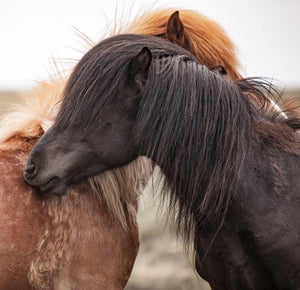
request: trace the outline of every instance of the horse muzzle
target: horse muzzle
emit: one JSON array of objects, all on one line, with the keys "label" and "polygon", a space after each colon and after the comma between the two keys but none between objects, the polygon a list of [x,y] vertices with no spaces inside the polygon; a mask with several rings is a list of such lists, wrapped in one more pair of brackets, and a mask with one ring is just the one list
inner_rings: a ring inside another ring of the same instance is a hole
[{"label": "horse muzzle", "polygon": [[42,194],[48,194],[60,196],[64,195],[66,191],[67,187],[63,180],[57,176],[54,176],[39,178],[37,174],[36,166],[33,164],[29,164],[26,168],[23,175],[24,179],[28,185],[38,189]]}]

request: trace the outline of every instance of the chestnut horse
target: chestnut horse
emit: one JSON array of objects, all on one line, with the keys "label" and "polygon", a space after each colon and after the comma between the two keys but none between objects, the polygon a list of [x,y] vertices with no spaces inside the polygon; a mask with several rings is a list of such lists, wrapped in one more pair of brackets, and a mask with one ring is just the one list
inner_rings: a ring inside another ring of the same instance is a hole
[{"label": "chestnut horse", "polygon": [[[55,105],[59,100],[66,79],[60,76],[49,83],[43,83],[36,87],[31,95],[27,100],[28,104],[9,115],[2,121],[0,129],[2,142],[0,152],[1,168],[5,169],[5,177],[2,173],[0,180],[0,203],[1,209],[0,240],[7,242],[1,244],[0,283],[1,289],[24,289],[32,287],[40,289],[57,289],[82,285],[93,288],[98,287],[113,289],[121,289],[126,284],[138,249],[138,238],[135,217],[138,196],[152,172],[153,166],[149,160],[140,158],[128,165],[89,180],[89,186],[82,186],[78,189],[70,189],[62,199],[45,198],[24,183],[21,176],[25,161],[33,145],[50,126],[55,116]],[[167,9],[147,13],[136,19],[124,31],[153,35],[167,39],[190,50],[201,61],[212,69],[222,66],[233,80],[238,78],[238,63],[234,53],[234,46],[223,31],[217,24],[196,12],[184,10],[180,11],[180,20],[177,12]],[[77,250],[84,248],[84,252]],[[116,266],[118,271],[112,270]],[[22,205],[17,201],[22,200]]]},{"label": "chestnut horse", "polygon": [[44,83],[37,87],[31,96],[27,97],[28,104],[7,116],[1,123],[1,132],[7,136],[0,146],[0,166],[1,170],[0,183],[0,254],[1,258],[0,267],[0,289],[74,289],[123,289],[129,277],[138,251],[139,243],[138,230],[136,222],[136,214],[138,197],[152,171],[150,167],[144,166],[143,159],[137,160],[125,170],[116,171],[90,179],[89,182],[75,189],[70,189],[67,195],[61,198],[51,198],[41,195],[24,182],[22,175],[27,157],[32,147],[44,132],[48,121],[52,121],[53,105],[58,99],[63,85],[61,79],[48,84]]}]

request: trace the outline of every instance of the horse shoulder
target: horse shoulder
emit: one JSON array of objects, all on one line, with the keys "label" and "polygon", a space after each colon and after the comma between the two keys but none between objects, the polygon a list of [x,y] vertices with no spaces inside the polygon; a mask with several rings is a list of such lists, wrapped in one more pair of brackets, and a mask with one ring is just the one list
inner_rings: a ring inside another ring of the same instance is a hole
[{"label": "horse shoulder", "polygon": [[27,277],[29,271],[33,246],[38,244],[38,239],[43,222],[42,207],[42,203],[37,196],[32,193],[32,189],[25,184],[22,175],[25,162],[25,156],[22,151],[14,150],[0,150],[0,255],[1,259],[0,264],[0,273],[1,289],[31,289]]},{"label": "horse shoulder", "polygon": [[298,176],[300,171],[300,156],[295,154],[291,154],[277,147],[270,144],[257,144],[251,148],[242,168],[240,177],[239,186],[236,199],[234,203],[238,210],[239,214],[238,218],[241,226],[240,230],[247,233],[245,243],[247,247],[251,247],[250,243],[255,249],[255,254],[251,254],[256,260],[260,260],[265,269],[272,272],[272,275],[280,287],[292,287],[293,281],[293,275],[299,275],[300,271],[300,230],[299,217],[300,180]]}]

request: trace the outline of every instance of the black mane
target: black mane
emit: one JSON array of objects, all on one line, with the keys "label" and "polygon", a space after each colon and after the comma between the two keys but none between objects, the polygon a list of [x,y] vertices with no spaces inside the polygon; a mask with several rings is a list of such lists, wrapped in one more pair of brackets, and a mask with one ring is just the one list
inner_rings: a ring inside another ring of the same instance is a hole
[{"label": "black mane", "polygon": [[192,60],[179,56],[164,57],[153,62],[149,76],[148,83],[141,101],[135,129],[134,139],[141,149],[144,152],[159,164],[166,177],[165,191],[170,193],[170,206],[175,214],[179,230],[188,238],[194,233],[193,225],[212,228],[216,231],[221,225],[230,201],[235,194],[239,171],[248,147],[251,143],[252,121],[250,106],[246,96],[242,93],[240,87],[215,72],[211,72],[205,67]]},{"label": "black mane", "polygon": [[129,63],[134,56],[140,51],[142,47],[147,46],[151,49],[154,57],[158,58],[167,55],[181,55],[188,59],[197,61],[194,56],[184,49],[178,46],[159,38],[155,37],[139,35],[119,35],[107,39],[103,41],[90,50],[81,60],[77,65],[72,73],[64,91],[62,101],[62,106],[63,110],[60,110],[56,119],[56,124],[63,127],[72,126],[78,126],[85,127],[92,123],[100,113],[104,111],[107,105],[111,105],[112,101],[118,102],[119,95],[118,91],[122,89],[125,81],[124,76],[126,75]]}]

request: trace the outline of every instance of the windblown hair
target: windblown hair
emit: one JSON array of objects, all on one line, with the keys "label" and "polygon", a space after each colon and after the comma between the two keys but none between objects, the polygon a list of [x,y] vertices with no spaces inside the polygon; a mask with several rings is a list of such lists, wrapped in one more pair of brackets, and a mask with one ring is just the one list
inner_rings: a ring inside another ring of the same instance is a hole
[{"label": "windblown hair", "polygon": [[[188,52],[180,47],[155,37],[136,35],[120,35],[106,40],[94,47],[79,63],[71,76],[64,92],[62,107],[56,119],[56,126],[90,126],[102,112],[121,101],[121,91],[124,86],[130,61],[146,46],[152,51],[153,58],[146,86],[142,94],[137,119],[135,123],[133,140],[141,151],[159,164],[165,176],[165,192],[170,192],[170,207],[173,211],[179,230],[188,239],[192,236],[194,226],[208,227],[218,231],[223,223],[230,202],[236,193],[236,189],[239,172],[249,146],[251,146],[255,129],[254,122],[258,118],[288,124],[288,120],[274,115],[269,98],[272,94],[271,86],[264,81],[251,79],[232,82],[203,66]],[[286,128],[290,134],[293,128],[287,124]],[[265,92],[266,87],[269,97]],[[272,111],[273,117],[269,117]],[[295,120],[298,126],[300,122]]]},{"label": "windblown hair", "polygon": [[[180,19],[183,22],[185,43],[182,44],[184,48],[191,52],[198,59],[200,63],[211,69],[221,65],[225,68],[231,80],[236,80],[241,78],[241,77],[238,71],[239,67],[239,62],[236,56],[236,50],[235,46],[229,38],[224,30],[215,22],[201,14],[191,10],[186,10],[178,10]],[[160,10],[148,11],[146,12],[135,19],[127,26],[120,26],[118,33],[129,33],[155,36],[167,39],[167,24],[170,17],[177,9],[158,9]]]},{"label": "windblown hair", "polygon": [[[0,126],[0,138],[1,148],[8,146],[8,150],[13,147],[18,148],[18,146],[24,147],[24,138],[31,139],[39,138],[45,130],[46,130],[51,126],[58,107],[54,105],[59,102],[63,88],[65,84],[65,78],[59,75],[56,79],[51,79],[47,82],[40,82],[33,90],[22,95],[22,103],[13,106],[8,114],[3,117]],[[10,140],[9,144],[4,141]]]}]

